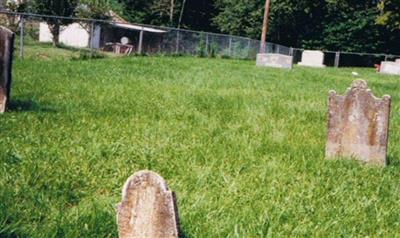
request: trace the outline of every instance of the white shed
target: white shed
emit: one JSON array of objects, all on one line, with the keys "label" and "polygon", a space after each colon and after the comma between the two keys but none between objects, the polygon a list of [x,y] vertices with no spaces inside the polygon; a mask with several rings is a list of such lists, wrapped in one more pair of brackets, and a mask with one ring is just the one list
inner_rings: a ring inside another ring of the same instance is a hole
[{"label": "white shed", "polygon": [[[73,23],[65,27],[61,27],[59,39],[60,43],[62,43],[68,46],[77,47],[89,47],[89,38],[90,40],[89,33],[78,23]],[[52,42],[52,35],[47,24],[42,22],[41,24],[40,22],[39,39],[40,42]],[[92,40],[92,44],[93,48],[100,48],[100,39],[101,27],[97,25],[94,29],[94,32]]]}]

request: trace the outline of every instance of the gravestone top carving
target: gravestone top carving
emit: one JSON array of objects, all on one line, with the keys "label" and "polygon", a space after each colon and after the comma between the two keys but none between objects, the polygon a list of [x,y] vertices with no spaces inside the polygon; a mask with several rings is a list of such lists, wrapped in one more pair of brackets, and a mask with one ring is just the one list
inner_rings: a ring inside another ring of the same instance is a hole
[{"label": "gravestone top carving", "polygon": [[14,43],[14,33],[4,27],[0,26],[0,113],[4,113],[7,107],[7,105],[10,99],[11,84],[12,76],[12,63]]},{"label": "gravestone top carving", "polygon": [[178,238],[178,217],[174,194],[169,189],[164,179],[157,174],[151,171],[139,171],[130,177],[126,182],[122,191],[122,202],[119,204],[117,218],[120,238]]},{"label": "gravestone top carving", "polygon": [[387,165],[387,160],[386,156],[388,141],[388,134],[390,110],[391,99],[389,95],[384,95],[382,99],[374,97],[365,80],[356,80],[343,96],[339,95],[334,91],[329,91],[328,136],[326,148],[326,155],[327,159],[339,157],[352,157],[358,160],[378,165]]}]

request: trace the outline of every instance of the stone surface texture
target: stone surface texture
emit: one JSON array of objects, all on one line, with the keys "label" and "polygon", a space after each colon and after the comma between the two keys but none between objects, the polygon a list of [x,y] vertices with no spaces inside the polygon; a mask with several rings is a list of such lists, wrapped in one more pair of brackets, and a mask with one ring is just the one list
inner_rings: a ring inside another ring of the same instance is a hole
[{"label": "stone surface texture", "polygon": [[166,183],[162,177],[151,171],[139,171],[130,177],[125,184],[122,193],[122,202],[119,204],[117,218],[120,238],[177,238],[179,234],[177,209],[175,203],[175,196],[168,188]]},{"label": "stone surface texture", "polygon": [[385,62],[381,62],[380,73],[385,74],[400,75],[400,63],[396,62],[388,61],[383,61]]},{"label": "stone surface texture", "polygon": [[301,66],[316,67],[321,68],[323,67],[327,67],[323,64],[324,60],[324,54],[322,51],[304,50],[302,54],[302,61],[297,64]]},{"label": "stone surface texture", "polygon": [[390,96],[386,95],[381,99],[374,96],[364,80],[355,80],[344,96],[339,95],[334,91],[329,91],[328,135],[326,149],[326,155],[327,159],[341,157],[354,158],[369,163],[377,165],[387,165],[387,160],[386,156],[388,141],[388,133],[390,110],[391,100]]},{"label": "stone surface texture", "polygon": [[271,67],[288,69],[292,69],[293,63],[293,58],[294,57],[285,55],[279,54],[268,53],[264,54],[257,54],[257,58],[256,63],[257,66],[266,67]]},{"label": "stone surface texture", "polygon": [[8,103],[10,98],[11,85],[12,77],[12,62],[14,43],[14,33],[4,27],[0,26],[0,113],[4,113],[7,108]]}]

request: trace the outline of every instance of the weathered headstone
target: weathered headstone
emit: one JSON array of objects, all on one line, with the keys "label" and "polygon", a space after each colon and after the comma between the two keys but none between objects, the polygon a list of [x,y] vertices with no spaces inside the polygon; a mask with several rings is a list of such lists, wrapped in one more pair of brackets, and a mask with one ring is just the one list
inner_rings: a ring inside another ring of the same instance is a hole
[{"label": "weathered headstone", "polygon": [[383,61],[385,62],[381,62],[380,70],[379,72],[383,74],[389,74],[396,75],[400,75],[400,64],[395,62],[389,61]]},{"label": "weathered headstone", "polygon": [[10,99],[10,95],[12,76],[12,63],[14,43],[14,33],[4,27],[0,27],[0,113],[4,113],[7,107],[8,103]]},{"label": "weathered headstone", "polygon": [[344,96],[339,95],[334,91],[329,91],[329,110],[328,135],[326,149],[326,158],[345,157],[350,157],[373,164],[382,165],[387,165],[386,155],[388,142],[388,133],[390,110],[391,100],[390,96],[386,95],[381,99],[374,96],[364,80],[355,80]]},{"label": "weathered headstone", "polygon": [[279,54],[270,53],[267,53],[263,54],[257,54],[257,58],[256,63],[257,66],[262,66],[279,68],[292,69],[293,63],[293,58],[294,57],[285,55]]},{"label": "weathered headstone", "polygon": [[117,218],[120,238],[177,238],[179,229],[178,226],[178,215],[176,206],[174,193],[169,190],[166,183],[162,177],[151,171],[139,171],[130,177],[126,182],[122,191],[122,202],[119,204]]},{"label": "weathered headstone", "polygon": [[297,64],[301,66],[316,67],[320,67],[318,68],[327,67],[323,64],[324,58],[324,54],[322,51],[304,50],[302,54],[302,61]]}]

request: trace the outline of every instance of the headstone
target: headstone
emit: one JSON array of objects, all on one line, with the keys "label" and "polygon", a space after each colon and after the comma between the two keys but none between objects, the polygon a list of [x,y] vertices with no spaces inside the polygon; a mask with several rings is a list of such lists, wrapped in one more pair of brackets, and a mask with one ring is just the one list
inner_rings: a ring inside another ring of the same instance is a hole
[{"label": "headstone", "polygon": [[126,182],[122,191],[122,202],[119,204],[117,218],[120,238],[178,238],[178,217],[174,193],[169,190],[166,183],[162,177],[151,171],[139,171],[130,177]]},{"label": "headstone", "polygon": [[257,58],[256,63],[257,66],[262,66],[279,68],[292,69],[293,62],[293,58],[294,57],[285,55],[279,54],[270,53],[267,53],[263,54],[257,54]]},{"label": "headstone", "polygon": [[394,61],[398,64],[400,64],[400,58],[398,59],[397,59]]},{"label": "headstone", "polygon": [[10,95],[12,76],[12,61],[13,57],[14,39],[14,33],[4,27],[0,27],[0,113],[4,113],[6,111],[8,103],[10,99]]},{"label": "headstone", "polygon": [[383,61],[385,62],[381,62],[380,71],[378,72],[385,74],[400,75],[400,63],[393,62],[389,61]]},{"label": "headstone", "polygon": [[320,67],[318,68],[327,67],[323,64],[324,60],[324,54],[322,51],[304,50],[302,54],[302,61],[297,64],[301,66],[316,67]]},{"label": "headstone", "polygon": [[386,156],[388,141],[388,133],[391,99],[389,95],[384,95],[382,99],[376,98],[368,87],[366,81],[362,80],[355,80],[344,96],[339,95],[334,91],[329,91],[329,111],[328,134],[326,150],[326,155],[327,159],[339,157],[350,157],[373,164],[386,166],[387,160]]}]

